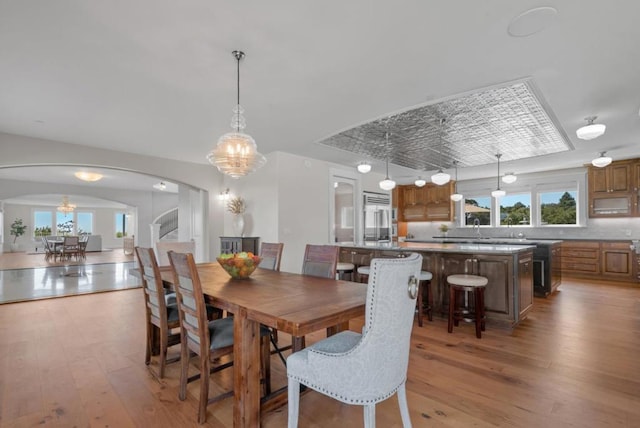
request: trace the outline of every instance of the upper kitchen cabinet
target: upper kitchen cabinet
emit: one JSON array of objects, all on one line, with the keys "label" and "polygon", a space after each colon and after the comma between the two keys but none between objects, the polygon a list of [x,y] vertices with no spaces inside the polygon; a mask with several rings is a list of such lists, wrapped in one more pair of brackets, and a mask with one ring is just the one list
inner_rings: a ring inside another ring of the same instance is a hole
[{"label": "upper kitchen cabinet", "polygon": [[589,217],[627,217],[640,215],[638,208],[638,184],[640,169],[640,160],[631,160],[617,161],[606,167],[602,168],[590,166],[588,172]]},{"label": "upper kitchen cabinet", "polygon": [[399,199],[400,203],[398,208],[400,221],[408,222],[423,221],[451,221],[453,217],[453,205],[449,197],[453,191],[453,181],[442,186],[438,186],[430,183],[422,187],[418,187],[414,185],[408,185],[398,186]]},{"label": "upper kitchen cabinet", "polygon": [[627,192],[632,191],[632,167],[634,166],[631,161],[619,161],[611,164],[603,168],[593,167],[589,168],[589,192],[595,195],[604,193]]}]

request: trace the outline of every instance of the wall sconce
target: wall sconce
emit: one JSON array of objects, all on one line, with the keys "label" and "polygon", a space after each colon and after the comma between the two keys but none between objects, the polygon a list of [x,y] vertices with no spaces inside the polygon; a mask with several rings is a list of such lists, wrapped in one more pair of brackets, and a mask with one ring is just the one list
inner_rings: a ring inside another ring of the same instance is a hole
[{"label": "wall sconce", "polygon": [[230,199],[230,197],[231,197],[229,188],[228,188],[224,191],[220,192],[219,196],[218,194],[218,199],[222,201],[226,201]]}]

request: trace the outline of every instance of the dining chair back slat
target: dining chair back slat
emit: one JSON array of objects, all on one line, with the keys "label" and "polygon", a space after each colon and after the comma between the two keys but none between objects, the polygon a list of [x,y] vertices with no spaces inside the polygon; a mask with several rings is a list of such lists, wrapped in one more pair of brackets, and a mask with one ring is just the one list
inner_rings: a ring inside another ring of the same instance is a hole
[{"label": "dining chair back slat", "polygon": [[317,245],[307,244],[306,247],[303,261],[302,274],[305,275],[328,278],[335,278],[338,259],[339,257],[339,247],[330,245]]},{"label": "dining chair back slat", "polygon": [[280,271],[280,266],[284,243],[262,243],[260,253],[261,261],[259,267],[265,269],[277,271]]}]

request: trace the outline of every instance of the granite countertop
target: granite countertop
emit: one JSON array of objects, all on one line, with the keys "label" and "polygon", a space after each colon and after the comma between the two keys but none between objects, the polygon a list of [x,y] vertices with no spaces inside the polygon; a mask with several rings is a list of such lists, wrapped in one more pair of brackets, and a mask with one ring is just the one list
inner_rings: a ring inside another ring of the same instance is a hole
[{"label": "granite countertop", "polygon": [[562,240],[541,239],[529,238],[501,238],[487,237],[483,238],[463,237],[434,237],[431,239],[406,239],[405,242],[424,243],[462,243],[485,244],[495,244],[518,245],[554,245],[562,242]]},{"label": "granite countertop", "polygon": [[404,242],[392,246],[385,244],[374,243],[341,245],[350,248],[363,248],[381,250],[410,251],[435,252],[448,253],[461,253],[476,254],[480,253],[487,254],[514,254],[535,249],[535,245],[522,244],[518,245],[495,244],[489,243],[485,244],[465,243],[448,243],[426,242]]}]

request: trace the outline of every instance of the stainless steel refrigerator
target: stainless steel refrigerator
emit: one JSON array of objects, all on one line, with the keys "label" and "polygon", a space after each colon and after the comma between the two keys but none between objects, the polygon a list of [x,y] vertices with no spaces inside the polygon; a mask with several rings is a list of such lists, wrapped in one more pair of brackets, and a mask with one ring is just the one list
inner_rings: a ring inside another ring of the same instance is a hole
[{"label": "stainless steel refrigerator", "polygon": [[363,218],[364,242],[380,242],[385,243],[391,241],[391,202],[390,195],[371,192],[363,192]]}]

